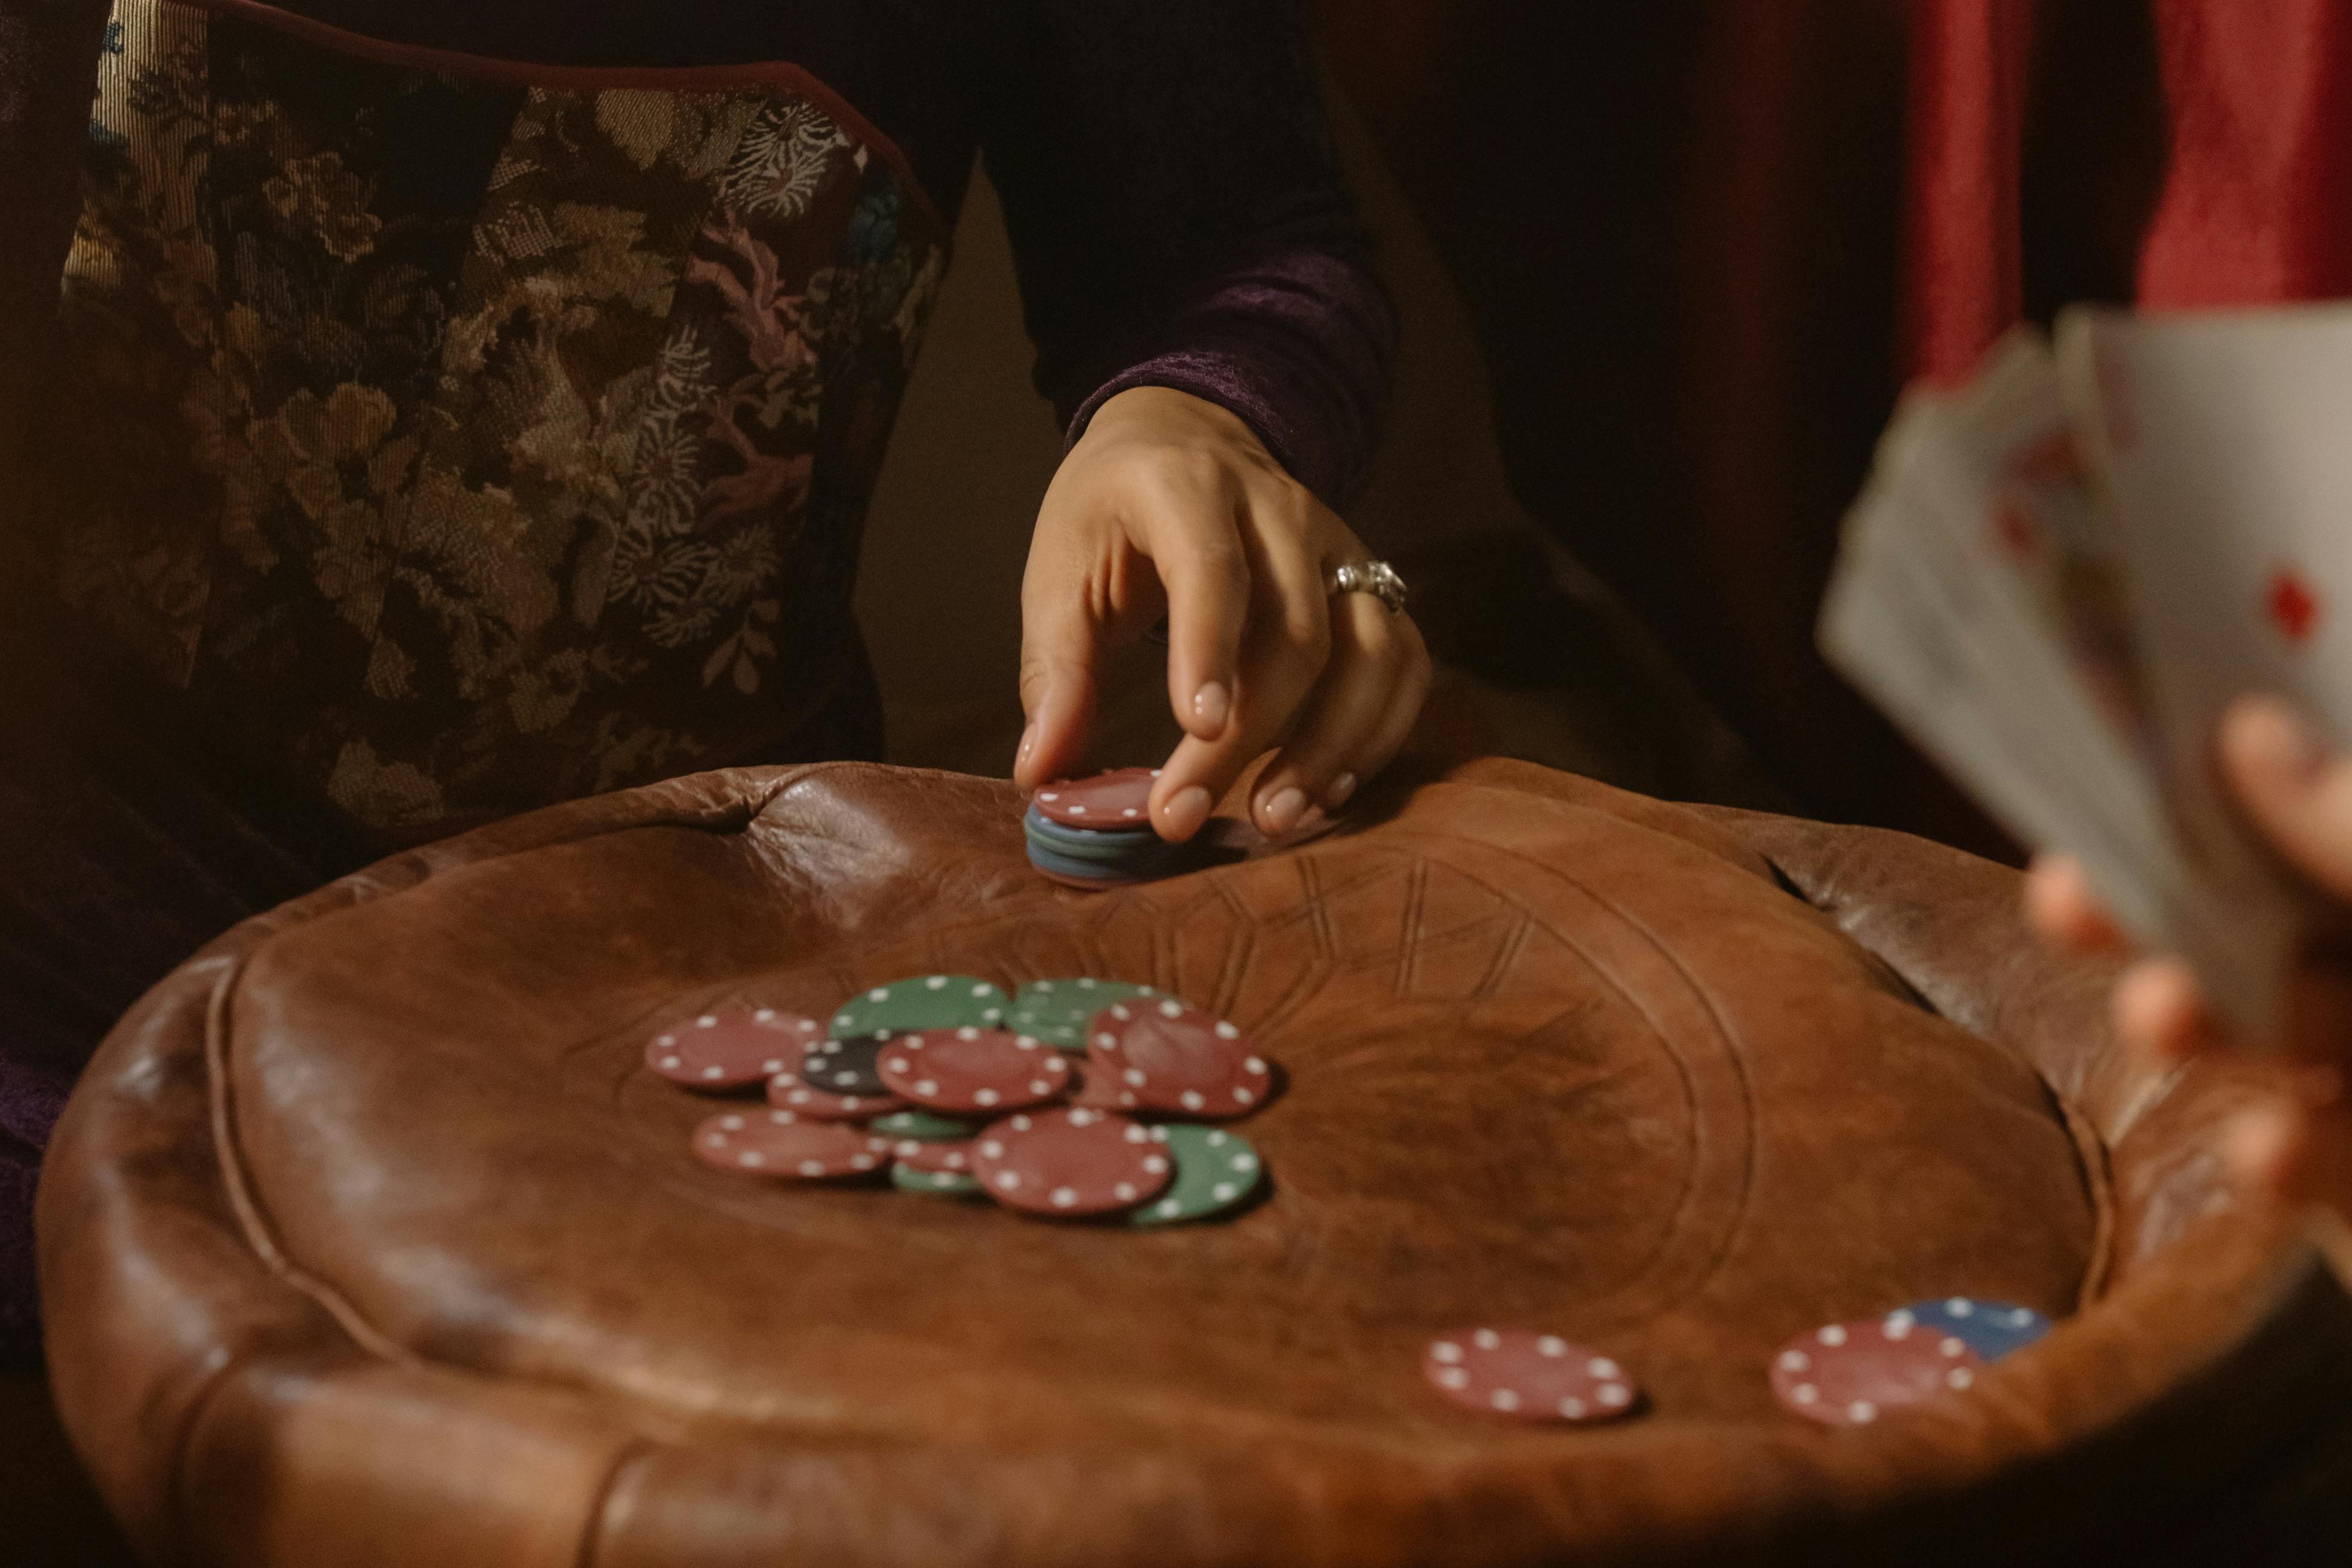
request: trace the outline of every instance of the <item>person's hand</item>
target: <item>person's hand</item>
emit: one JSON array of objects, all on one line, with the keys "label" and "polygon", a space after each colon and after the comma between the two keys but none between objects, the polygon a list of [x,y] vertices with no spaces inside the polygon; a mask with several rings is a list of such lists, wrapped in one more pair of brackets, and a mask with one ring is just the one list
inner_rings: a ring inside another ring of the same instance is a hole
[{"label": "person's hand", "polygon": [[[2272,1103],[2246,1113],[2230,1134],[2228,1153],[2242,1182],[2290,1201],[2319,1204],[2352,1219],[2352,921],[2334,921],[2308,942],[2284,996],[2276,1054],[2283,1064]],[[2352,757],[2331,757],[2287,706],[2273,699],[2246,699],[2228,713],[2219,738],[2221,773],[2246,820],[2283,861],[2346,916],[2352,916]],[[2139,960],[2118,982],[2115,1000],[2116,1027],[2129,1046],[2158,1061],[2176,1061],[2229,1043],[2228,1032],[2209,1009],[2189,970],[2178,957],[2159,956]],[[2048,939],[2084,952],[2120,948],[2125,940],[2097,903],[2078,864],[2065,856],[2038,859],[2027,886],[2031,921]]]},{"label": "person's hand", "polygon": [[1430,688],[1431,663],[1417,627],[1368,593],[1328,594],[1329,569],[1371,557],[1344,523],[1280,467],[1244,422],[1222,407],[1170,388],[1140,387],[1108,399],[1063,463],[1042,505],[1024,579],[1020,693],[1028,720],[1015,765],[1015,782],[1031,790],[1081,766],[1094,726],[1101,661],[1167,615],[1169,702],[1186,736],[1164,764],[1150,798],[1150,821],[1166,840],[1190,839],[1244,768],[1274,747],[1282,747],[1253,787],[1252,818],[1269,835],[1290,831],[1312,810],[1336,810],[1401,749]]}]

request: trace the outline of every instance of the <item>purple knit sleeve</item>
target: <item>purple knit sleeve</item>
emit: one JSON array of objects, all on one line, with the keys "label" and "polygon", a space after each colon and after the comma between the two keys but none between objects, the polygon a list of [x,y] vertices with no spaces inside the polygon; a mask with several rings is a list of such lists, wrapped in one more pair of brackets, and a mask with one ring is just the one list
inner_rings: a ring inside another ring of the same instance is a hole
[{"label": "purple knit sleeve", "polygon": [[1167,386],[1220,404],[1244,420],[1294,477],[1333,505],[1353,493],[1369,462],[1385,401],[1397,336],[1394,313],[1381,286],[1358,266],[1324,251],[1294,248],[1229,273],[1174,318],[1156,351],[1094,389],[1069,421],[1068,441],[1075,444],[1101,404],[1118,392],[1140,386]]},{"label": "purple knit sleeve", "polygon": [[978,70],[981,143],[1013,236],[1028,328],[1038,350],[1036,379],[1076,438],[1103,400],[1135,385],[1168,385],[1218,402],[1245,419],[1296,476],[1329,502],[1343,498],[1363,472],[1384,402],[1395,339],[1394,315],[1370,270],[1372,246],[1360,223],[1326,122],[1302,6],[1293,0],[1022,0],[991,64]]}]

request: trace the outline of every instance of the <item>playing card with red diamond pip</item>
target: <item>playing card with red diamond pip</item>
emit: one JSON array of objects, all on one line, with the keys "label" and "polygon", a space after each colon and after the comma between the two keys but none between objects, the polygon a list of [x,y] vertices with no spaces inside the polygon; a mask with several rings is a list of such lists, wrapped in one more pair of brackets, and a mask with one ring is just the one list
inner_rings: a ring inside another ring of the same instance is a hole
[{"label": "playing card with red diamond pip", "polygon": [[2352,389],[2352,308],[2152,319],[2088,308],[2063,317],[2058,351],[2031,329],[2011,334],[1967,386],[1907,393],[1852,514],[1821,622],[1823,653],[1995,815],[2029,843],[2073,852],[2118,920],[2147,946],[2186,956],[2221,1013],[2252,1030],[2268,1021],[2306,909],[2299,892],[2242,831],[2212,774],[2211,740],[2221,713],[2236,695],[2263,690],[2293,699],[2340,741],[2352,736],[2352,533],[2334,516],[2352,507],[2352,446],[2332,429]]},{"label": "playing card with red diamond pip", "polygon": [[2111,309],[2076,308],[2062,320],[2057,350],[2062,390],[2092,463],[2100,506],[2120,523],[2116,532],[2145,685],[2162,747],[2163,788],[2188,855],[2208,879],[2292,939],[2295,894],[2273,861],[2247,837],[2211,767],[2211,738],[2221,715],[2236,696],[2257,691],[2287,697],[2339,746],[2352,737],[2352,442],[2346,439],[2346,409],[2352,404],[2352,308],[2318,306],[2145,317]]}]

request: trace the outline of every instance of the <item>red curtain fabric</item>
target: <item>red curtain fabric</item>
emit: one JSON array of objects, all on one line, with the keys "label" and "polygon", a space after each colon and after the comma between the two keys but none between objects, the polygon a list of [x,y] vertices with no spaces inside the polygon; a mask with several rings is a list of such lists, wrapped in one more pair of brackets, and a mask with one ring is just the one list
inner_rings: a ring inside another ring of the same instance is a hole
[{"label": "red curtain fabric", "polygon": [[[1498,442],[1513,490],[1530,516],[1609,584],[1738,730],[1796,805],[1821,817],[1903,828],[2001,856],[2016,852],[1818,658],[1812,631],[1843,515],[1861,484],[1897,391],[1907,35],[1917,0],[1657,0],[1621,6],[1541,0],[1317,0],[1323,45],[1341,87],[1364,113],[1467,304],[1488,362]],[[1553,632],[1517,636],[1520,656],[1581,658]]]},{"label": "red curtain fabric", "polygon": [[2171,115],[2171,165],[2139,268],[2141,300],[2150,307],[2189,308],[2332,298],[2352,292],[2352,5],[2332,0],[2158,0],[2157,10],[2166,96]]},{"label": "red curtain fabric", "polygon": [[1908,110],[1909,183],[1906,241],[1905,348],[1912,372],[1939,382],[1964,378],[1986,345],[2020,317],[2022,309],[2021,197],[2022,148],[2032,44],[2033,0],[1923,0],[1916,12],[1911,44],[1912,96]]},{"label": "red curtain fabric", "polygon": [[[2182,308],[2282,302],[2352,295],[2352,0],[2139,0],[2148,5],[2166,130],[2166,165],[2154,211],[2139,238],[2135,292],[2147,308]],[[2043,96],[2067,91],[2068,79],[2036,70],[2036,53],[2062,12],[2090,0],[1919,0],[1913,36],[1905,338],[1910,370],[1936,380],[1961,376],[2030,298],[2039,240],[2025,217],[2028,129]],[[2120,28],[2116,5],[2089,23]]]}]

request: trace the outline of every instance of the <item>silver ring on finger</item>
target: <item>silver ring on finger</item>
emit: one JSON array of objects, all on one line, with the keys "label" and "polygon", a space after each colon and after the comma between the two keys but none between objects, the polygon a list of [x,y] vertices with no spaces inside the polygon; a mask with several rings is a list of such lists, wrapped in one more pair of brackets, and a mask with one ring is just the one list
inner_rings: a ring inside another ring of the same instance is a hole
[{"label": "silver ring on finger", "polygon": [[1401,612],[1405,607],[1408,590],[1403,580],[1389,563],[1381,559],[1367,562],[1344,564],[1332,568],[1327,580],[1327,591],[1333,596],[1354,592],[1367,593],[1378,598],[1391,614]]}]

